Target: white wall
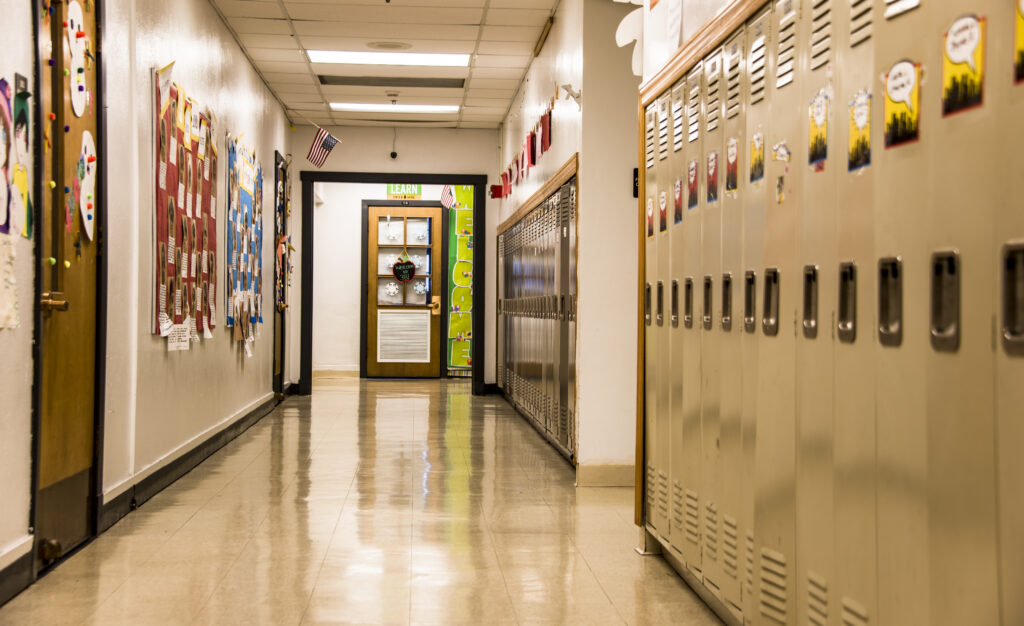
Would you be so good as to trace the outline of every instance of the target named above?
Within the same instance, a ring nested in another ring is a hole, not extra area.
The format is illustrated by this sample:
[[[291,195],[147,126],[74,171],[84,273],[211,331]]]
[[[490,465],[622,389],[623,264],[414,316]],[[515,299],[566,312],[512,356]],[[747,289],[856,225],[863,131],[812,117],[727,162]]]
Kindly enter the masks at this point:
[[[33,301],[34,285],[33,242],[13,232],[0,238],[10,238],[15,250],[15,276],[19,306],[20,327],[0,330],[0,380],[4,381],[3,405],[0,409],[0,489],[0,570],[31,550],[33,537],[28,534],[31,480],[31,420]],[[5,30],[8,36],[0,60],[0,77],[8,79],[13,92],[15,72],[29,79],[29,91],[33,90],[32,14],[30,2],[15,2],[4,8]],[[32,176],[32,155],[19,156],[20,161],[29,171],[30,181]],[[9,154],[13,162],[16,153]]]
[[[376,172],[381,173],[486,175],[489,184],[496,184],[498,168],[498,134],[496,130],[475,129],[397,128],[397,139],[391,127],[328,127],[329,132],[343,141],[335,147],[320,172]],[[290,299],[287,357],[289,380],[298,381],[300,371],[300,338],[302,269],[301,264],[302,195],[301,170],[316,170],[305,158],[315,132],[314,126],[303,125],[288,134],[289,151],[293,154],[293,215],[291,230],[296,251],[293,257],[295,264]],[[475,234],[478,241],[482,236],[486,242],[486,295],[474,294],[474,306],[485,306],[486,329],[484,372],[485,383],[496,382],[495,361],[495,310],[496,306],[495,241],[499,201],[488,199],[486,203],[486,232]],[[399,155],[397,159],[390,159],[393,142]],[[314,284],[318,280],[320,269],[314,270]],[[321,225],[314,217],[314,229],[319,230]],[[315,244],[314,253],[319,254],[320,246]]]
[[[243,143],[255,147],[264,172],[264,304],[267,311],[273,307],[273,182],[274,150],[286,151],[285,119],[279,105],[259,79],[207,1],[124,0],[107,4],[104,34],[107,121],[108,218],[106,251],[109,258],[107,376],[103,479],[105,500],[112,498],[221,429],[271,396],[273,318],[268,314],[252,358],[245,358],[225,327],[224,306],[219,302],[214,338],[192,346],[188,352],[166,353],[165,340],[151,334],[154,176],[152,143],[153,107],[151,70],[175,60],[174,77],[199,104],[214,111],[218,122],[218,245],[225,245],[227,164],[224,133],[244,134]],[[218,263],[218,285],[225,285],[224,263]]]

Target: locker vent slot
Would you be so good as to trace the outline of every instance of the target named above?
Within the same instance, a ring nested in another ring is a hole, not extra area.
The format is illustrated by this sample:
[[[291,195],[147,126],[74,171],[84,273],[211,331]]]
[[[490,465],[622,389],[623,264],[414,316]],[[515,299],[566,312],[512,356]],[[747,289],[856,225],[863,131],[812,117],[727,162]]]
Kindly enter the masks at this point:
[[[791,9],[780,17],[779,24],[779,37],[776,62],[776,88],[781,88],[790,84],[794,79],[798,21],[798,12]],[[781,4],[788,4],[788,1]]]
[[[678,151],[682,149],[684,144],[684,98],[685,86],[680,86],[673,90],[672,99],[673,140],[673,150]]]
[[[1002,340],[1005,352],[1012,355],[1024,355],[1024,244],[1017,244],[1004,246],[1003,281],[1002,298],[1003,304]]]
[[[843,626],[867,626],[869,623],[869,617],[867,609],[859,603],[848,598],[844,597],[842,601],[841,614]]]
[[[686,540],[694,544],[698,544],[700,539],[699,524],[700,520],[699,501],[698,494],[691,490],[685,490],[685,512],[686,516],[685,525],[685,534]]]
[[[696,79],[691,78],[689,82],[689,92],[687,109],[688,125],[688,139],[691,143],[699,139],[700,135],[700,82],[699,75]]]
[[[871,38],[873,30],[872,19],[873,21],[873,4],[872,0],[851,0],[850,9],[850,47],[856,46]]]
[[[653,167],[655,160],[655,132],[656,128],[655,113],[652,107],[646,114],[645,141],[645,161],[647,169]]]
[[[812,23],[810,69],[814,70],[824,66],[831,61],[832,37],[832,0],[814,0],[812,7]]]
[[[754,537],[753,530],[748,530],[746,536],[746,565],[745,590],[747,595],[753,594],[754,572]]]
[[[705,512],[704,527],[705,531],[704,542],[704,556],[714,561],[718,561],[718,518],[717,509],[714,503],[708,502],[705,506]]]
[[[828,619],[828,588],[826,580],[813,572],[808,572],[808,621],[817,626],[826,626]]]
[[[674,481],[672,491],[672,527],[684,530],[684,491],[682,486],[678,481]]]
[[[727,57],[727,64],[726,68],[727,84],[726,117],[730,119],[739,114],[741,107],[741,77],[742,53],[738,42],[735,42],[729,46]]]
[[[744,287],[744,332],[751,333],[755,332],[756,326],[756,272],[749,270],[745,272]]]
[[[932,255],[931,302],[931,314],[930,331],[932,348],[939,351],[955,352],[959,349],[960,329],[960,263],[959,254],[953,251],[942,251]]]
[[[762,34],[754,39],[751,45],[750,54],[748,62],[748,74],[750,82],[750,99],[751,105],[761,102],[765,98],[766,74],[766,37]]]
[[[778,268],[769,268],[765,270],[762,318],[762,325],[763,333],[768,336],[773,336],[777,335],[779,326],[779,306],[780,278]]]
[[[788,624],[787,605],[787,570],[786,559],[784,555],[768,548],[762,548],[761,555],[760,592],[760,614],[780,624]]]
[[[841,342],[848,343],[854,342],[856,338],[857,279],[856,266],[851,262],[840,263],[838,317],[837,330],[838,337]]]
[[[648,521],[651,521],[650,516],[655,512],[655,503],[657,495],[657,474],[656,470],[652,464],[647,464],[646,489],[646,501]]]
[[[719,95],[720,80],[721,74],[718,58],[711,60],[708,64],[709,70],[707,75],[706,102],[705,114],[706,118],[706,132],[712,132],[718,128],[721,106]]]
[[[738,532],[739,534],[737,520],[729,515],[723,515],[723,562],[725,573],[734,579],[737,578],[738,568]]]
[[[879,259],[879,296],[878,300],[879,342],[884,346],[894,347],[900,345],[902,341],[902,271],[900,258],[892,257]]]
[[[668,477],[666,473],[662,471],[658,471],[658,487],[659,489],[658,504],[659,515],[667,520],[669,513],[669,494]]]
[[[664,97],[659,103],[658,112],[658,150],[659,160],[663,160],[667,158],[669,153],[669,131],[670,103],[668,97]]]
[[[728,273],[722,275],[721,298],[721,326],[723,330],[727,332],[731,330],[732,308],[732,287],[731,283],[732,275]]]

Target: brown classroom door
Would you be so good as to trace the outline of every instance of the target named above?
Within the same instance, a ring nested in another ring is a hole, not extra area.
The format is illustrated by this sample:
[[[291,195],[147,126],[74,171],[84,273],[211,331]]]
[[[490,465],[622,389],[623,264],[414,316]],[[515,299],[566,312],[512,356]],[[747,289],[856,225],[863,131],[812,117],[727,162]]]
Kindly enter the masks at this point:
[[[441,207],[381,207],[370,206],[368,210],[367,311],[367,356],[366,371],[368,377],[439,377],[442,349],[440,338],[440,309],[443,280],[441,251],[443,239]],[[413,263],[415,270],[411,280],[403,282],[396,277],[393,268],[395,262],[406,258]]]
[[[102,231],[98,222],[99,161],[97,157],[99,108],[97,2],[52,1],[53,13],[41,12],[39,30],[40,105],[43,119],[42,198],[40,229],[42,257],[37,259],[41,280],[40,306],[41,310],[38,457],[35,527],[37,565],[41,568],[67,553],[91,535],[92,495],[94,491],[94,417],[98,252]]]

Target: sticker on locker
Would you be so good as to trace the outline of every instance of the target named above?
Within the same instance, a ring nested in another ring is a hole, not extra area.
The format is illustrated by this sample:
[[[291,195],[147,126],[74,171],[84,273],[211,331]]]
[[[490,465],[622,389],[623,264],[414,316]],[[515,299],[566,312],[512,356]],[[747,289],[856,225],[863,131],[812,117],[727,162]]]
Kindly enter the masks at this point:
[[[688,167],[687,200],[687,209],[693,209],[698,205],[699,201],[698,194],[699,184],[698,180],[699,168],[697,160],[690,160]]]
[[[765,158],[763,133],[758,132],[753,135],[751,141],[750,168],[750,182],[756,182],[762,179],[764,175],[764,158]]]
[[[659,232],[665,232],[667,228],[667,224],[668,220],[667,215],[667,197],[665,191],[661,191],[659,198]]]
[[[712,203],[718,200],[719,187],[718,182],[719,167],[718,166],[718,152],[711,152],[707,154],[706,187],[706,195],[708,203]]]
[[[676,178],[674,185],[674,223],[679,224],[683,218],[683,182],[681,178]]]
[[[654,202],[653,198],[648,198],[647,201],[646,212],[647,210],[647,236],[651,238],[654,234]]]
[[[829,98],[822,89],[810,102],[809,107],[808,163],[814,167],[815,171],[822,171],[827,157],[827,125]]]
[[[884,127],[885,147],[891,147],[915,141],[919,135],[920,103],[920,89],[921,67],[919,63],[904,60],[895,63],[885,77]]]
[[[985,63],[984,52],[985,46],[986,18],[969,15],[957,18],[943,36],[942,86],[942,114],[946,116],[982,105],[983,97]]]
[[[853,171],[869,165],[871,161],[871,126],[870,122],[871,112],[871,94],[865,90],[859,90],[849,104],[849,134],[848,157],[848,170]]]
[[[738,187],[738,138],[732,137],[728,139],[727,148],[727,167],[725,188],[726,192],[735,192]]]

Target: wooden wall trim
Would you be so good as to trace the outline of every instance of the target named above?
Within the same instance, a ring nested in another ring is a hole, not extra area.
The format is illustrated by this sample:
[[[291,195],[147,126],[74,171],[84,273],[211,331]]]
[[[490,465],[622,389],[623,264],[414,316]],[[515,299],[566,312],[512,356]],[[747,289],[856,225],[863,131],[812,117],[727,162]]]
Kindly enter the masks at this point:
[[[509,229],[550,196],[578,172],[578,152],[572,155],[547,181],[506,219],[498,227],[497,232],[498,236]]]
[[[645,358],[644,305],[646,241],[645,232],[646,167],[645,156],[645,104],[641,94],[638,98],[637,120],[638,126],[638,155],[639,175],[638,179],[637,232],[638,237],[637,330],[636,425],[635,458],[634,521],[637,526],[643,527],[644,523],[645,473],[645,425],[644,420]]]
[[[666,65],[658,72],[640,86],[641,114],[647,105],[663,92],[668,89],[700,60],[717,46],[722,44],[728,36],[743,24],[766,4],[766,0],[734,0],[715,17],[698,30],[684,45],[680,47]]]

